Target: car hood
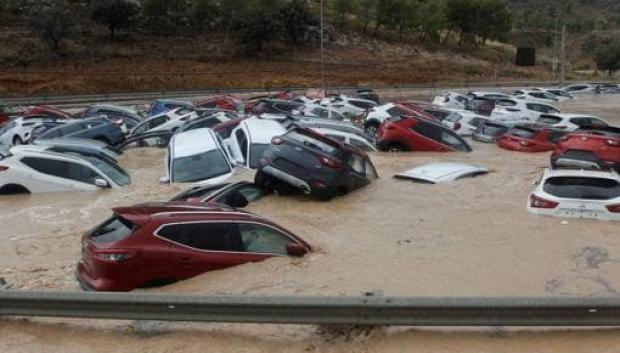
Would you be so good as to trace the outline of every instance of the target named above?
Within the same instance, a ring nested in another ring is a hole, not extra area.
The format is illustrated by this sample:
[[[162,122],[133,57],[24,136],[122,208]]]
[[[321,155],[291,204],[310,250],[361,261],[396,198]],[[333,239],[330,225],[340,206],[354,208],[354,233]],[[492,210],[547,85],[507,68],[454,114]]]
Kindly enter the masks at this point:
[[[432,163],[424,165],[411,169],[399,174],[395,175],[396,178],[427,182],[433,184],[453,181],[465,177],[489,173],[488,169],[472,165],[462,163],[450,162],[443,162],[441,163]]]

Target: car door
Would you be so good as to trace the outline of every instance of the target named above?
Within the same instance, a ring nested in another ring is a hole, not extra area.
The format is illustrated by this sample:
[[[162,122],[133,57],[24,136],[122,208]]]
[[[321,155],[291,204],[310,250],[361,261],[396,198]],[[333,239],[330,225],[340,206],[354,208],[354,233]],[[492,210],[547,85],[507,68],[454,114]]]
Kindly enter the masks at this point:
[[[170,259],[177,279],[186,279],[208,271],[221,269],[240,264],[247,261],[240,254],[244,249],[237,224],[226,222],[187,221],[182,223],[165,225],[155,232],[157,236],[170,242]]]
[[[243,244],[244,250],[240,256],[243,262],[250,262],[261,261],[267,258],[278,256],[287,256],[287,245],[293,243],[299,243],[280,230],[274,227],[256,223],[244,223],[237,223]]]
[[[234,163],[241,166],[246,166],[248,160],[249,148],[249,144],[248,137],[242,125],[234,129],[230,139],[228,139],[228,149],[232,158]]]
[[[50,191],[70,190],[96,190],[99,188],[95,184],[96,179],[108,180],[104,178],[92,168],[75,162],[37,157],[23,157],[21,162],[38,172],[47,176],[46,181],[51,189]],[[32,179],[40,181],[41,178],[31,174]]]

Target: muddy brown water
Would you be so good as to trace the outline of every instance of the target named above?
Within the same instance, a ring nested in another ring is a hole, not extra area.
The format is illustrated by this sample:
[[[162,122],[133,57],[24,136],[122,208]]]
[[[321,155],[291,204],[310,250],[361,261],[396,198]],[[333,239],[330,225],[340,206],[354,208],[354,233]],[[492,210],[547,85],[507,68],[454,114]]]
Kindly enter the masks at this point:
[[[354,295],[380,289],[385,295],[430,296],[620,296],[620,224],[589,220],[546,218],[527,214],[526,199],[542,169],[548,164],[549,153],[527,154],[505,151],[494,146],[472,142],[474,153],[430,153],[376,154],[372,156],[381,178],[367,187],[327,203],[296,197],[269,197],[249,206],[249,210],[271,218],[310,242],[316,250],[303,258],[279,258],[212,272],[182,282],[145,291],[175,293],[214,294],[255,294]],[[41,319],[4,319],[0,321],[0,352],[197,352],[271,352],[276,351],[353,352],[452,351],[475,352],[606,352],[619,350],[620,336],[616,330],[556,331],[506,331],[495,329],[462,331],[383,328],[334,336],[311,326],[249,325]],[[111,207],[156,200],[166,200],[181,188],[157,184],[163,172],[163,151],[155,148],[128,151],[119,161],[132,175],[134,185],[120,190],[4,197],[0,200],[1,237],[4,246],[0,247],[0,274],[14,289],[78,291],[73,272],[80,255],[80,235],[109,215]],[[392,179],[394,174],[429,161],[463,161],[491,168],[491,174],[444,185],[426,185]],[[564,111],[595,113],[620,125],[620,97],[590,97],[561,104]],[[242,171],[234,178],[251,180],[252,174]]]

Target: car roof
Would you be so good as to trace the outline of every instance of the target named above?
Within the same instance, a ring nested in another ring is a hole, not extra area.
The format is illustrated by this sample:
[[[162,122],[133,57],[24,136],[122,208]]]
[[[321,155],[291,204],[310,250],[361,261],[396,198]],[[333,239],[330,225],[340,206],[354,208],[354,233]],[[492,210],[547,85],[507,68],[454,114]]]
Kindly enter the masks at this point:
[[[136,110],[129,107],[122,106],[118,105],[108,104],[94,104],[90,106],[86,109],[99,108],[103,108],[113,110],[117,110],[127,112],[134,114],[137,114]]]
[[[620,177],[616,171],[612,170],[594,170],[572,169],[556,169],[546,168],[544,174],[545,179],[552,177],[581,177],[604,178],[613,179],[620,182]]]
[[[277,121],[261,119],[256,117],[252,117],[243,121],[242,124],[246,127],[248,132],[249,132],[252,143],[270,143],[273,136],[282,134],[286,133],[286,129],[279,123]]]
[[[213,132],[210,128],[201,128],[182,132],[173,136],[171,144],[173,144],[174,158],[184,157],[207,151],[218,149],[217,141],[214,137]]]
[[[452,181],[460,178],[466,175],[488,173],[488,169],[479,167],[478,166],[455,162],[440,162],[436,163],[430,163],[408,170],[396,176],[400,178],[417,179],[435,183],[443,181]]]
[[[579,117],[586,118],[596,118],[601,119],[600,117],[592,115],[587,114],[569,113],[550,113],[546,114],[542,114],[542,116],[547,115],[555,116],[567,119]]]

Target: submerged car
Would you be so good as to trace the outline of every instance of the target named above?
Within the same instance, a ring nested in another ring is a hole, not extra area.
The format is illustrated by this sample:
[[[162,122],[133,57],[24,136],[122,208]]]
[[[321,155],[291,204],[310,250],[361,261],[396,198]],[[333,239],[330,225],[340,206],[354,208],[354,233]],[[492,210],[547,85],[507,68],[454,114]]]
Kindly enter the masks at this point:
[[[208,271],[222,269],[241,264],[260,261],[279,256],[302,256],[311,250],[310,245],[290,231],[262,217],[220,205],[203,205],[172,202],[141,204],[130,207],[115,208],[111,217],[85,234],[82,239],[82,256],[77,266],[76,277],[81,287],[86,290],[107,291],[130,291],[140,287],[160,285],[190,278]]]
[[[225,150],[220,140],[213,130],[208,128],[202,128],[189,131],[173,135],[168,145],[165,161],[165,176],[159,180],[163,183],[183,183],[206,184],[214,184],[221,183],[233,175],[233,167]]]
[[[60,119],[53,117],[46,117],[32,116],[30,117],[20,117],[10,120],[0,128],[0,143],[8,146],[15,145],[20,145],[28,142],[32,140],[32,134],[35,129],[42,126],[49,126],[57,123],[61,126],[65,121],[65,119]]]
[[[194,105],[197,108],[214,108],[218,109],[222,111],[234,111],[242,114],[245,110],[245,106],[244,102],[240,99],[234,96],[230,95],[218,95],[211,97],[196,101]]]
[[[255,176],[255,183],[262,187],[282,193],[286,193],[292,188],[300,190],[321,200],[328,200],[340,194],[344,194],[367,185],[378,177],[376,170],[367,154],[360,149],[351,147],[306,128],[296,127],[281,136],[273,138],[269,147],[258,161],[260,167]]]
[[[430,163],[406,171],[397,175],[393,176],[398,179],[410,180],[415,181],[434,184],[450,182],[468,177],[473,177],[489,173],[488,169],[468,164],[453,162],[442,162],[438,163]]]
[[[265,193],[263,189],[253,183],[242,181],[241,182],[220,184],[204,186],[195,186],[185,190],[171,198],[170,201],[197,203],[217,203],[226,205],[237,208],[243,208],[249,203],[254,202],[263,197]]]
[[[286,129],[276,121],[268,120],[254,117],[241,121],[239,125],[233,129],[231,137],[224,141],[232,160],[236,165],[251,169],[256,169],[259,165],[259,159],[270,145],[273,137],[281,135],[285,133]]]
[[[522,152],[543,152],[553,150],[559,141],[561,137],[565,135],[566,131],[538,125],[530,124],[521,124],[513,127],[507,132],[496,139],[497,145],[504,149]]]
[[[109,145],[115,145],[121,143],[125,138],[123,126],[116,121],[112,121],[106,117],[92,117],[74,121],[58,127],[50,129],[38,137],[38,140],[61,138],[74,138],[91,139],[103,142]]]
[[[150,132],[166,130],[174,131],[180,127],[185,123],[197,117],[197,115],[193,110],[183,107],[178,107],[158,114],[149,118],[135,127],[131,132],[129,136],[134,136]]]
[[[467,104],[470,99],[470,97],[454,92],[450,91],[446,91],[441,95],[436,96],[433,101],[433,104],[439,106],[447,108],[458,109],[466,109]]]
[[[549,104],[541,102],[527,101],[515,99],[504,99],[497,101],[495,107],[489,116],[490,120],[504,122],[513,122],[517,123],[522,122],[535,122],[542,114],[556,114],[560,113],[560,110]]]
[[[390,118],[398,118],[402,116],[406,116],[406,117],[419,115],[414,111],[402,105],[392,103],[388,103],[383,105],[374,107],[370,109],[366,117],[364,124],[364,129],[366,133],[373,135],[377,134],[380,127],[382,123],[386,120]]]
[[[149,107],[147,111],[148,117],[152,117],[159,114],[167,112],[167,111],[179,108],[183,108],[192,109],[193,107],[193,103],[181,100],[163,99],[158,99],[153,101]]]
[[[549,125],[558,129],[563,129],[567,131],[574,131],[579,129],[606,128],[610,126],[607,122],[605,122],[602,118],[585,114],[543,114],[538,118],[536,122]]]
[[[379,129],[377,141],[377,146],[379,150],[384,151],[398,152],[405,151],[426,151],[449,152],[456,151],[467,152],[471,152],[472,150],[468,143],[460,136],[449,128],[440,123],[417,117],[398,117],[386,120]]]
[[[569,152],[574,151],[580,152],[584,154],[590,155],[590,159],[597,160],[606,168],[613,168],[620,172],[620,132],[616,132],[600,130],[588,130],[584,131],[576,131],[563,136],[558,142],[551,157],[552,163],[557,159]]]
[[[10,149],[10,155],[0,161],[0,194],[57,192],[72,191],[92,191],[109,188],[117,188],[130,184],[131,180],[127,172],[116,164],[88,152],[70,153],[69,148],[64,148],[62,152],[55,152],[53,148],[49,150],[41,150],[50,148],[43,146],[18,146]]]
[[[485,122],[488,121],[488,117],[482,116],[469,111],[463,110],[453,110],[446,118],[442,120],[442,124],[452,129],[458,134],[462,136],[469,136]]]
[[[472,132],[472,139],[480,142],[491,143],[495,143],[497,137],[502,135],[506,133],[514,125],[512,124],[503,123],[488,121],[482,121],[481,125]]]
[[[529,212],[534,214],[558,217],[583,218],[591,218],[612,221],[620,221],[620,177],[615,171],[603,171],[556,169],[545,169],[535,189],[529,196],[527,208]]]

